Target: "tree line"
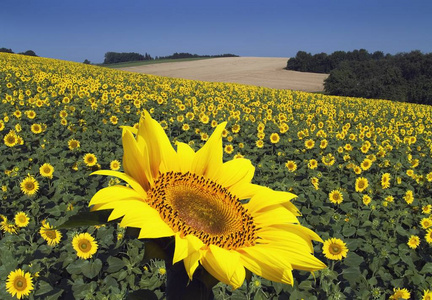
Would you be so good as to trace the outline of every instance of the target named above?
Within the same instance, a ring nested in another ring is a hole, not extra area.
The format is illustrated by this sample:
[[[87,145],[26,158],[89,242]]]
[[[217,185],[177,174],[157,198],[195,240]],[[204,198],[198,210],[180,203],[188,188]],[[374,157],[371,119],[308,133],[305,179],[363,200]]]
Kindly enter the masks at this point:
[[[138,61],[151,60],[153,59],[147,52],[143,55],[138,53],[132,52],[124,52],[120,53],[116,52],[108,52],[104,54],[106,55],[105,56],[103,64],[109,64],[127,62],[134,61]]]
[[[17,53],[19,54],[31,56],[37,56],[35,52],[32,50],[26,50],[28,51]],[[14,52],[10,49],[2,47],[1,49],[0,47],[0,52],[2,52],[14,54]]]
[[[399,53],[395,55],[385,54],[380,51],[370,53],[363,49],[350,52],[337,51],[329,55],[322,53],[313,55],[300,50],[295,57],[288,60],[287,69],[306,72],[329,73],[329,77],[324,82],[324,89],[327,94],[345,96],[392,100],[432,105],[432,53],[425,54],[417,50],[406,53]]]

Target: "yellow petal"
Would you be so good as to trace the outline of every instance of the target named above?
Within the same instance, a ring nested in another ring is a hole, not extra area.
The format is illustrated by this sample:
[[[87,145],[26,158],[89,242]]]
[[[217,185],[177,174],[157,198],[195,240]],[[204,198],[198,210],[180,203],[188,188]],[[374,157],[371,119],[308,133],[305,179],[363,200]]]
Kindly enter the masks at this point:
[[[241,250],[240,257],[241,261],[244,266],[253,273],[257,275],[272,281],[276,282],[280,282],[293,285],[293,279],[291,269],[284,269],[280,267],[276,266],[269,265],[264,263],[258,259],[251,258],[248,254],[244,253]]]
[[[165,132],[159,123],[153,119],[147,111],[144,111],[144,117],[140,121],[138,132],[138,136],[144,139],[148,146],[150,161],[150,166],[153,178],[157,177],[160,170],[162,173],[170,171],[179,171],[179,164],[177,158],[177,154],[173,148]]]
[[[172,265],[182,260],[188,256],[188,242],[185,238],[181,237],[179,232],[178,231],[175,235],[175,247],[173,259]]]
[[[103,175],[117,177],[125,181],[126,182],[137,192],[144,198],[147,198],[147,194],[143,188],[135,179],[128,175],[124,173],[116,171],[106,170],[100,170],[92,173],[89,175]]]
[[[288,192],[276,191],[265,187],[260,188],[262,189],[257,190],[255,195],[251,198],[247,205],[248,210],[253,213],[266,211],[271,210],[279,206],[285,207],[290,211],[296,216],[302,215],[300,212],[290,201],[297,196]]]
[[[239,254],[237,251],[232,251],[224,249],[214,245],[210,245],[210,251],[206,251],[202,258],[201,262],[205,269],[213,276],[217,279],[225,283],[231,285],[235,290],[243,284],[245,277],[244,266],[240,263]],[[243,268],[243,272],[238,269]]]
[[[241,158],[239,159],[235,159],[227,162],[223,164],[216,176],[216,181],[224,187],[229,188],[232,186],[237,184],[250,183],[254,175],[255,169],[251,163],[250,160]]]
[[[100,190],[94,195],[90,201],[89,206],[104,203],[115,201],[119,201],[131,199],[139,199],[144,200],[140,194],[134,190],[130,188],[123,186],[118,185],[104,188]]]
[[[180,171],[184,173],[191,171],[192,162],[193,162],[195,154],[194,150],[187,144],[179,142],[177,142],[177,149],[178,159],[180,166]]]
[[[137,135],[138,131],[137,128],[129,126],[127,126],[123,125],[125,126],[120,126],[121,129],[126,129],[131,132],[135,135]]]
[[[199,262],[202,256],[200,251],[198,251],[192,253],[183,260],[185,268],[186,271],[190,280],[192,280],[194,272],[199,265]]]
[[[291,212],[285,208],[281,206],[277,206],[279,207],[276,207],[270,211],[263,212],[256,214],[252,214],[255,222],[260,225],[267,226],[274,224],[289,224],[289,223],[293,224],[293,223],[297,224],[298,220],[296,216]],[[246,205],[245,206],[249,209]]]
[[[191,171],[196,174],[205,176],[211,179],[215,179],[222,165],[223,161],[222,138],[222,132],[226,125],[226,121],[217,126],[213,133],[210,137],[206,143],[201,149],[197,151],[193,161]]]
[[[145,190],[149,190],[151,185],[153,185],[153,178],[149,167],[150,165],[149,156],[146,143],[140,146],[144,148],[139,149],[136,141],[134,137],[130,131],[123,130],[122,137],[123,146],[124,150],[123,161],[123,166],[126,174],[130,175],[132,177],[141,184],[141,185]]]

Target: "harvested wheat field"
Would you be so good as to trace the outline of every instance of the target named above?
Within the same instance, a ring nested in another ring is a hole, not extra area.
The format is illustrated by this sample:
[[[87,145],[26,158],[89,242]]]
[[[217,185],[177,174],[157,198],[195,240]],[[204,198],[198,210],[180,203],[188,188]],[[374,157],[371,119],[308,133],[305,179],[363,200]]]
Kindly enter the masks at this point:
[[[225,57],[191,61],[174,62],[119,68],[121,70],[163,76],[196,80],[214,82],[221,82],[238,83],[273,88],[299,90],[309,92],[318,92],[323,91],[323,81],[327,78],[327,74],[310,73],[285,70],[288,58],[256,57]]]

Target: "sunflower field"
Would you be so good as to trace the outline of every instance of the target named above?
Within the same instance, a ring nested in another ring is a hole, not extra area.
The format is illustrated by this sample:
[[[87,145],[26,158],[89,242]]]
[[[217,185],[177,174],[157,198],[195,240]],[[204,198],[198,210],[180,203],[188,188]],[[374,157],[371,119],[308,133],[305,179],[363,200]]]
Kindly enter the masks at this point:
[[[432,107],[391,101],[341,97],[236,84],[202,82],[131,73],[71,62],[12,54],[0,53],[0,299],[165,299],[167,271],[164,260],[151,257],[146,241],[134,237],[117,222],[90,225],[86,220],[71,229],[62,225],[75,216],[90,216],[89,203],[95,193],[105,187],[123,184],[119,178],[89,175],[100,169],[123,170],[122,126],[137,127],[141,117],[147,111],[164,129],[171,143],[182,142],[196,150],[202,147],[220,123],[227,121],[223,134],[224,161],[245,157],[256,167],[253,183],[297,195],[291,202],[301,211],[300,224],[317,233],[324,242],[313,242],[315,256],[328,266],[317,272],[293,271],[294,285],[273,282],[253,274],[238,288],[219,283],[211,288],[216,299],[432,299],[432,156]]]

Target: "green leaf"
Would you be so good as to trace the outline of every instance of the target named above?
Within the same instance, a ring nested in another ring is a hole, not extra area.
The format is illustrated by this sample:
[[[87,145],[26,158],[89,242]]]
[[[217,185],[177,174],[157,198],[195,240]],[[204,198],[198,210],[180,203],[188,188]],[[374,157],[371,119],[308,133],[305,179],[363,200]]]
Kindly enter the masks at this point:
[[[119,270],[125,266],[125,265],[124,261],[116,257],[114,257],[110,256],[107,260],[108,264],[107,272],[112,273],[119,271]]]
[[[343,270],[342,274],[343,278],[344,278],[349,281],[350,285],[354,285],[359,279],[361,277],[361,273],[358,267],[350,267],[350,268]]]
[[[420,272],[420,274],[432,274],[432,263],[426,263],[423,267]]]
[[[83,267],[87,264],[88,264],[88,261],[79,259],[72,263],[67,266],[66,269],[68,272],[68,273],[72,275],[81,274],[82,272]]]
[[[351,267],[359,267],[362,262],[364,261],[363,257],[360,256],[354,252],[348,252],[347,256],[344,260],[344,264]]]
[[[95,259],[97,260],[91,261],[83,267],[82,271],[84,275],[86,277],[91,279],[97,276],[99,273],[102,267],[102,261],[99,259]]]
[[[356,228],[350,225],[345,225],[343,228],[342,233],[345,237],[349,237],[355,234],[356,232]]]
[[[100,225],[109,223],[107,220],[112,211],[113,210],[100,210],[102,211],[86,212],[82,212],[70,217],[67,221],[56,228],[57,229],[64,229],[75,228],[85,226],[89,226]]]
[[[53,289],[50,284],[44,281],[40,280],[39,282],[38,280],[38,286],[37,290],[34,295],[37,296],[43,295],[53,290]]]

